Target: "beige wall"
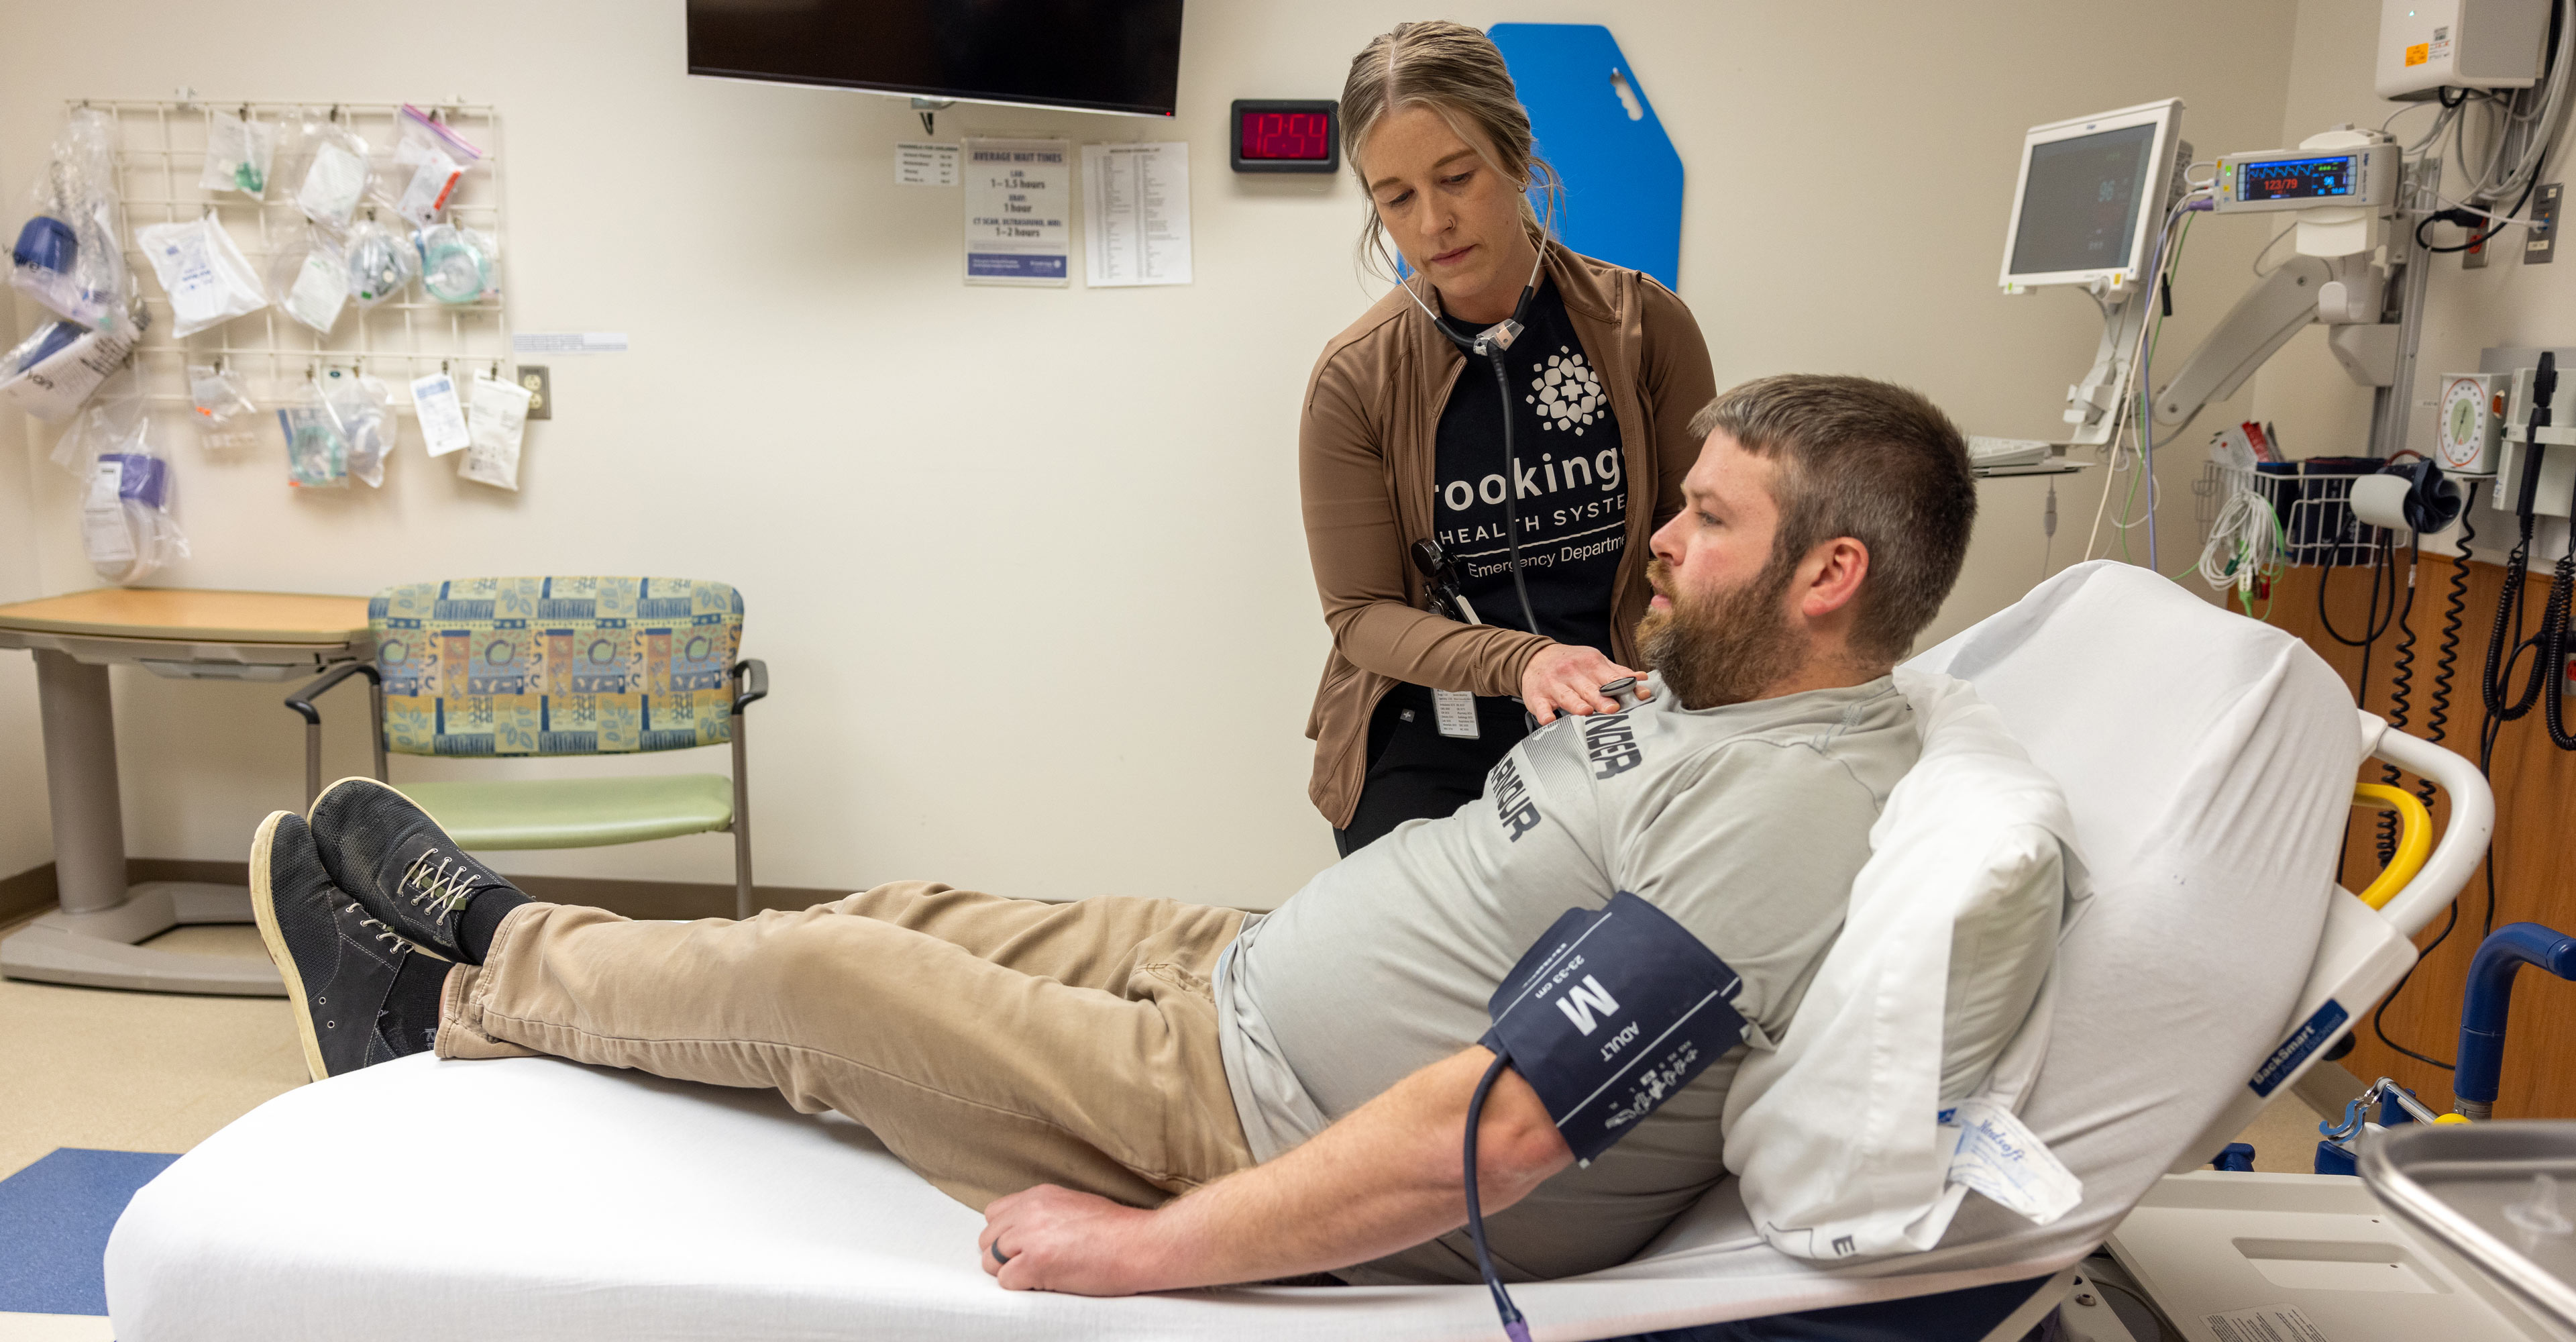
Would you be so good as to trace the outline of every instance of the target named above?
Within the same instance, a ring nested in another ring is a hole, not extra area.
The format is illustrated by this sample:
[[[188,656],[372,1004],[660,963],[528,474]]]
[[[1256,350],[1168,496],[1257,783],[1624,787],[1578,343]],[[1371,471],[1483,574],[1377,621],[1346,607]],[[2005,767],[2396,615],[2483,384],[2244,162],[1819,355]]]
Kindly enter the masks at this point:
[[[12,875],[51,860],[48,812],[44,797],[32,660],[22,653],[0,653],[0,878]],[[31,496],[36,484],[25,448],[24,416],[0,413],[0,603],[41,595],[37,568]],[[21,328],[15,302],[0,301],[0,350],[15,345]],[[13,230],[17,211],[14,203],[0,214],[10,216]],[[11,125],[5,114],[0,114],[0,129]]]
[[[290,497],[275,457],[219,468],[174,429],[194,558],[165,575],[170,584],[363,592],[393,581],[494,572],[619,571],[719,576],[748,594],[749,642],[777,676],[751,734],[764,881],[834,887],[919,875],[1050,897],[1110,890],[1269,905],[1332,858],[1326,829],[1305,802],[1305,713],[1324,650],[1294,499],[1295,409],[1314,351],[1370,299],[1350,259],[1360,197],[1345,180],[1235,178],[1224,169],[1223,106],[1233,96],[1333,96],[1347,55],[1403,11],[1345,0],[1193,2],[1175,122],[985,108],[942,114],[939,137],[1024,130],[1088,139],[1190,138],[1198,284],[1173,290],[1025,291],[962,288],[956,191],[890,187],[890,144],[920,134],[902,103],[863,95],[685,79],[679,1],[448,5],[428,41],[413,10],[304,1],[99,2],[0,44],[0,199],[19,200],[66,97],[164,97],[184,83],[215,99],[466,98],[500,106],[509,161],[510,301],[520,330],[627,330],[634,353],[554,360],[559,418],[533,427],[520,497],[458,484],[407,440],[380,495]],[[2002,299],[1993,289],[2020,130],[2035,123],[2177,94],[2203,149],[2270,142],[2281,121],[2290,0],[2174,0],[2150,24],[2111,0],[1762,5],[1656,2],[1471,5],[1458,18],[1611,22],[1691,172],[1681,288],[1708,331],[1720,383],[1791,368],[1865,372],[1921,386],[1976,432],[2042,437],[2092,352],[2098,322],[2079,295]],[[234,858],[260,813],[298,799],[298,739],[274,689],[162,682],[118,671],[131,845],[139,856]],[[2041,481],[1991,483],[1970,568],[1937,634],[1998,609],[2041,575]],[[51,440],[40,432],[0,477],[0,529],[32,501],[34,578],[0,540],[0,584],[58,592],[86,586],[67,477],[24,461]],[[713,839],[513,859],[514,871],[721,880],[726,846]],[[2258,238],[2209,229],[2179,287],[2175,338],[2190,338],[2226,305]],[[2099,485],[2063,480],[2055,566],[2077,557]],[[2167,470],[2166,569],[2187,559],[2189,470]],[[30,787],[33,739],[0,735],[0,786]],[[337,705],[334,768],[360,768],[362,738],[352,702]],[[501,766],[528,773],[693,767],[668,758]],[[25,714],[24,659],[0,661],[0,714]],[[0,868],[33,857],[11,821],[0,825]],[[410,778],[462,768],[405,761]]]
[[[2519,261],[2520,229],[2503,233],[2496,258],[2483,270],[2463,270],[2457,254],[2432,259],[2407,445],[2423,451],[2434,431],[2441,375],[2477,369],[2480,350],[2491,346],[2576,345],[2576,266],[2525,266]],[[2300,0],[2287,103],[2278,143],[2286,146],[2342,122],[2378,126],[2401,106],[2375,96],[2373,55],[2378,9],[2373,0]],[[2371,414],[2371,394],[2344,378],[2325,346],[2323,327],[2311,327],[2278,354],[2255,380],[2257,410],[2276,424],[2295,455],[2348,455],[2365,453]],[[2488,492],[2480,490],[2481,506],[2471,519],[2479,531],[2474,550],[2483,558],[2501,561],[2511,544],[2512,520],[2485,507]],[[2565,523],[2544,518],[2533,551],[2541,567],[2554,560],[2564,546]],[[2410,110],[2389,128],[2403,140],[2421,134],[2432,113]],[[2564,143],[2543,168],[2542,182],[2562,180],[2567,159]],[[2465,234],[2443,225],[2433,235],[2444,246],[2460,241]],[[2447,551],[2456,541],[2456,528],[2423,544]]]

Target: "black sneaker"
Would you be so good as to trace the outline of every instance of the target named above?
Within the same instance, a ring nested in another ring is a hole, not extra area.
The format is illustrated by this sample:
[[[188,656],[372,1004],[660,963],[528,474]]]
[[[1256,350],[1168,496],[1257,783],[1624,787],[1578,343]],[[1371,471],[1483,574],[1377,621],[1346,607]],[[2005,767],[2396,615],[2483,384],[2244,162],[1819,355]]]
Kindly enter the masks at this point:
[[[370,917],[328,879],[304,821],[287,811],[272,812],[256,832],[250,860],[252,909],[266,949],[284,980],[312,1079],[319,1080],[389,1060],[402,1054],[379,1035],[378,1018],[402,969],[415,950],[383,922]]]
[[[350,777],[333,784],[318,797],[309,814],[314,843],[327,876],[374,917],[386,923],[403,936],[451,960],[466,960],[457,928],[470,899],[487,889],[500,889],[524,897],[509,881],[464,854],[424,811],[391,786],[363,777]]]

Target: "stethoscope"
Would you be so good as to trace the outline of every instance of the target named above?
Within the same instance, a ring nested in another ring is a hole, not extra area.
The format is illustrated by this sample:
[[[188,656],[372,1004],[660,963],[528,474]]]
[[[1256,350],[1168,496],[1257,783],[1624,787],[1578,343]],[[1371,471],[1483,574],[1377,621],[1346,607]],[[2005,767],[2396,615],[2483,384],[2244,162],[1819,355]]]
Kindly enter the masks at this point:
[[[1440,318],[1406,279],[1399,285],[1431,321],[1432,326],[1469,357],[1490,359],[1502,412],[1505,464],[1506,538],[1513,584],[1529,632],[1540,632],[1523,576],[1517,511],[1518,471],[1505,353],[1525,330],[1525,323],[1543,265],[1547,241],[1540,238],[1532,271],[1510,317],[1471,336],[1461,335]]]

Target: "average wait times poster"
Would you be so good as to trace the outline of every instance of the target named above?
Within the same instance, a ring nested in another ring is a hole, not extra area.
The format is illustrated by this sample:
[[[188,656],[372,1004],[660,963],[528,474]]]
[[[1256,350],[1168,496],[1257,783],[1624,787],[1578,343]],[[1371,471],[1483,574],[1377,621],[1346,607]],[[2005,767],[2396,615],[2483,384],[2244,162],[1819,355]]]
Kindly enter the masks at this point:
[[[965,282],[969,284],[1062,287],[1069,285],[1069,234],[1070,142],[1059,140],[967,140],[964,147]]]

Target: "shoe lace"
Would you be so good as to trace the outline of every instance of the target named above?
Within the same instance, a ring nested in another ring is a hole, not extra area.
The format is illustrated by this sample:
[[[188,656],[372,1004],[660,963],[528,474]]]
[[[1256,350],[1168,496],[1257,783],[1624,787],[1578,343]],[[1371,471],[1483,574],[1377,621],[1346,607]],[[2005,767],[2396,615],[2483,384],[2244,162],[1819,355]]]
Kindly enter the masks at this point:
[[[362,926],[373,930],[371,934],[375,939],[399,946],[404,944],[403,938],[390,926],[371,917],[361,915],[358,921]]]
[[[479,889],[481,884],[474,869],[454,858],[430,849],[419,856],[405,875],[402,886],[409,889],[412,903],[427,910],[432,917],[441,916],[463,906]]]

